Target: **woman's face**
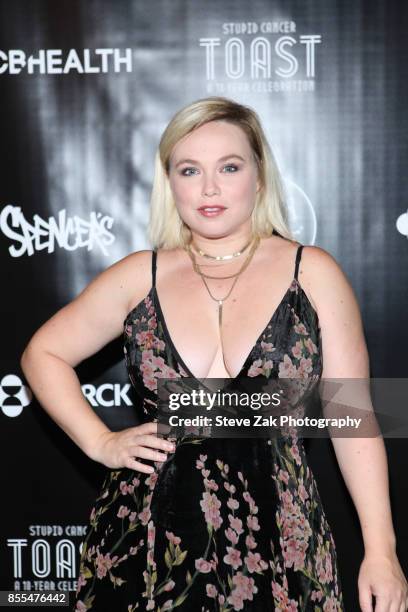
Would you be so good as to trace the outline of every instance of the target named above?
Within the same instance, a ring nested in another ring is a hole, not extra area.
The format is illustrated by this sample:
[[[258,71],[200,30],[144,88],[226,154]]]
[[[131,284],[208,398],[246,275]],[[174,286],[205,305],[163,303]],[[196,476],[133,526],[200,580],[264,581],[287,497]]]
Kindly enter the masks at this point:
[[[236,125],[226,121],[216,120],[201,126],[180,140],[174,147],[170,157],[169,178],[177,209],[182,219],[194,233],[209,238],[227,236],[244,231],[250,233],[251,216],[260,184],[258,180],[257,166],[247,137],[243,130]]]

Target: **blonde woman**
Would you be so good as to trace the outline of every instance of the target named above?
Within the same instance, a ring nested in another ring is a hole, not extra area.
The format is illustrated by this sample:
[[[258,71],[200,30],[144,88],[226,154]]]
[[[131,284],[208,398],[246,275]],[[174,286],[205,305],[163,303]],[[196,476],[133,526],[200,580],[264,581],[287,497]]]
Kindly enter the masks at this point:
[[[351,287],[335,260],[323,249],[297,244],[288,230],[279,174],[256,113],[250,108],[222,97],[209,97],[186,106],[173,117],[162,136],[156,158],[149,235],[153,249],[132,253],[100,274],[72,301],[35,332],[20,361],[29,384],[48,413],[90,458],[108,467],[106,479],[92,511],[82,554],[75,610],[105,611],[178,610],[197,611],[345,610],[335,545],[301,439],[293,438],[290,444],[266,439],[205,439],[190,442],[176,438],[173,443],[157,434],[157,387],[159,378],[254,378],[365,378],[370,372],[359,310]],[[402,612],[407,606],[407,584],[398,561],[388,493],[386,457],[382,438],[333,438],[335,453],[360,519],[366,551],[358,577],[361,610],[372,611],[372,594],[376,599],[376,611]],[[74,367],[123,332],[126,368],[141,401],[137,407],[142,424],[117,432],[110,431],[84,400]]]

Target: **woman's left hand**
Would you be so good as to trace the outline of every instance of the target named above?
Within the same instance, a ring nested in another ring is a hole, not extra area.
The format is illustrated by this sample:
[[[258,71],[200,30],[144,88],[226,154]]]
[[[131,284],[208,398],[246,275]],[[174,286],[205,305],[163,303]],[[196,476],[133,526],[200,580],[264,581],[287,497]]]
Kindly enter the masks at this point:
[[[375,598],[375,612],[406,612],[408,609],[408,586],[407,581],[403,573],[396,554],[388,555],[382,555],[366,554],[361,564],[358,579],[359,601],[362,612],[373,612],[372,599],[373,595]]]

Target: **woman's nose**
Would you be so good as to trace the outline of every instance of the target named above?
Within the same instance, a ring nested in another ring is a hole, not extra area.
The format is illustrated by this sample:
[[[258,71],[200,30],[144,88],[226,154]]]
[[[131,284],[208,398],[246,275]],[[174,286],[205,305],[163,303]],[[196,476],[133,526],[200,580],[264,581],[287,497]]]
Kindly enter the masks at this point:
[[[211,179],[207,179],[204,183],[203,190],[203,194],[208,196],[215,195],[215,194],[219,195],[220,192],[218,187],[215,181]]]

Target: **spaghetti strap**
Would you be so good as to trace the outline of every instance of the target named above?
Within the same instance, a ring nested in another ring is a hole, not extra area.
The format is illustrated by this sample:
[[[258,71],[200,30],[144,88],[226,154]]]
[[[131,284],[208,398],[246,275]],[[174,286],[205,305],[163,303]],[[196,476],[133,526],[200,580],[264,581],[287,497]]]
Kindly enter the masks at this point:
[[[208,605],[208,597],[225,591],[234,609],[270,612],[274,610],[344,610],[335,544],[303,442],[304,434],[291,436],[291,449],[288,453],[286,434],[276,436],[272,445],[269,436],[248,437],[245,441],[245,478],[243,474],[242,446],[235,433],[228,437],[210,436],[203,418],[190,436],[190,430],[176,424],[157,434],[175,442],[169,458],[156,467],[156,475],[137,472],[125,466],[110,472],[97,495],[97,512],[92,511],[80,562],[80,586],[75,594],[77,610],[91,608],[88,612],[124,610],[120,602],[133,602],[127,609],[148,610],[150,601],[156,610],[177,607],[177,601],[184,612],[222,608]],[[292,277],[289,287],[250,350],[240,370],[234,378],[224,378],[235,388],[242,388],[247,380],[256,381],[263,389],[274,372],[286,378],[300,377],[303,384],[291,389],[288,418],[300,416],[317,417],[312,396],[317,391],[323,368],[323,356],[318,317],[300,284]],[[199,387],[212,392],[220,385],[202,384],[202,378],[217,381],[210,373],[197,379],[184,362],[169,332],[156,288],[152,287],[148,294],[126,317],[123,336],[124,361],[135,398],[134,406],[139,423],[157,423],[159,415],[173,408],[171,391],[178,392],[184,380],[183,391]],[[291,505],[296,504],[296,529],[308,546],[296,558],[297,568],[290,571],[284,593],[287,606],[274,606],[270,587],[277,584],[277,558],[283,566],[289,550],[289,565],[293,566],[290,545],[294,541],[290,532],[285,541],[279,536],[288,523],[288,493]],[[228,576],[236,558],[242,576],[252,582],[236,589],[215,586],[194,578],[196,571],[207,573],[205,546],[207,541],[208,556],[216,550],[214,577]],[[231,524],[231,506],[235,526],[239,523],[242,539],[251,540],[260,554],[239,558],[244,545],[230,549],[230,540],[219,526]],[[201,366],[204,370],[207,353],[200,344],[204,336],[191,329],[191,355],[201,355]],[[302,249],[299,242],[293,241],[285,252],[285,262],[295,254],[297,277]],[[151,246],[153,284],[157,274],[159,245],[154,252]],[[249,509],[235,500],[244,488],[247,492]],[[115,576],[105,572],[107,555],[115,550],[108,567],[115,565]],[[310,573],[321,563],[322,550],[328,571]],[[229,494],[212,495],[227,480]],[[314,496],[312,505],[308,495],[300,492],[298,474],[301,465],[302,489]],[[307,605],[315,593],[319,598],[319,605]],[[165,380],[180,382],[176,387],[161,382]],[[154,468],[157,462],[147,458],[144,462]],[[183,576],[191,576],[185,589]],[[146,277],[148,270],[148,255],[146,251]],[[183,313],[178,312],[181,326]],[[189,326],[184,324],[185,336]]]
[[[156,272],[157,262],[156,264],[157,256],[157,252],[158,251],[154,250],[152,252],[152,286],[155,287],[156,281]]]
[[[298,280],[298,276],[299,264],[300,263],[303,246],[304,245],[300,245],[297,250],[296,256],[295,267],[295,272],[294,276],[295,280]]]

